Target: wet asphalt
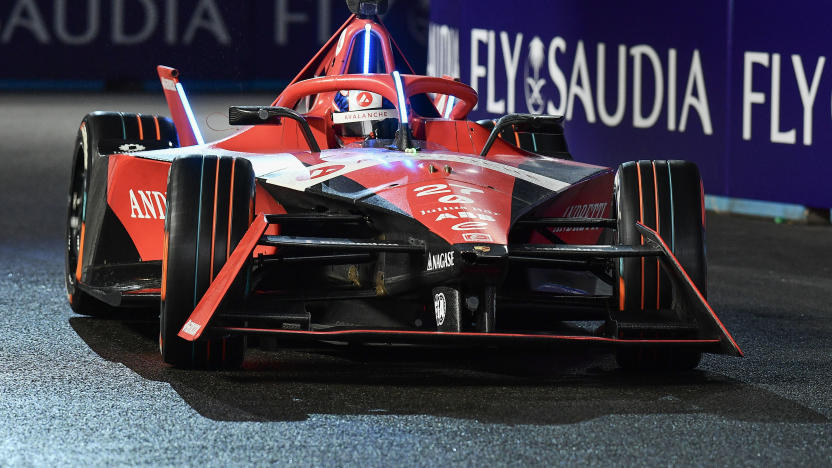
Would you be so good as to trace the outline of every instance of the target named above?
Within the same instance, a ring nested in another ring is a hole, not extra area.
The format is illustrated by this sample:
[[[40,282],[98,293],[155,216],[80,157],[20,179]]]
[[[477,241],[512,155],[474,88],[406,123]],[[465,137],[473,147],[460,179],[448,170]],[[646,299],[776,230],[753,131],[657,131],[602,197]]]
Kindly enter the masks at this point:
[[[163,98],[155,95],[120,95],[0,94],[0,466],[107,465],[297,465],[301,466],[486,465],[830,465],[832,432],[832,229],[713,214],[708,216],[709,300],[747,355],[744,359],[707,355],[698,371],[675,375],[635,375],[620,371],[605,350],[579,348],[515,352],[365,346],[250,351],[243,370],[231,372],[188,372],[164,366],[156,349],[157,321],[148,313],[101,320],[73,314],[66,301],[63,282],[63,232],[72,143],[83,114],[94,109],[166,113]],[[228,104],[255,104],[270,101],[269,96],[193,96],[198,120],[215,128],[208,138],[230,134],[222,116]]]

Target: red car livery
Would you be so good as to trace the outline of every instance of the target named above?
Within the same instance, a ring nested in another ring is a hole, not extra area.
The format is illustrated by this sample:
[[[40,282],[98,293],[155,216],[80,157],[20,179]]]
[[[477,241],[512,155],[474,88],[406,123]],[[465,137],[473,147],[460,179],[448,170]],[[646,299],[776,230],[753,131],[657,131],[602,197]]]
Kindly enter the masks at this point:
[[[68,208],[66,281],[69,300],[77,312],[96,315],[121,307],[160,304],[160,348],[165,362],[182,367],[234,367],[243,362],[247,336],[264,335],[286,340],[350,341],[503,346],[592,343],[613,348],[621,365],[630,368],[685,369],[697,366],[702,352],[742,355],[738,347],[707,302],[702,187],[696,165],[682,161],[635,161],[611,169],[574,161],[567,148],[562,116],[511,114],[494,121],[471,122],[465,118],[477,103],[477,92],[452,77],[415,76],[378,17],[384,2],[358,2],[353,14],[271,105],[230,107],[229,122],[244,129],[225,140],[204,143],[175,68],[158,67],[172,118],[126,113],[92,113],[83,120],[76,143]]]

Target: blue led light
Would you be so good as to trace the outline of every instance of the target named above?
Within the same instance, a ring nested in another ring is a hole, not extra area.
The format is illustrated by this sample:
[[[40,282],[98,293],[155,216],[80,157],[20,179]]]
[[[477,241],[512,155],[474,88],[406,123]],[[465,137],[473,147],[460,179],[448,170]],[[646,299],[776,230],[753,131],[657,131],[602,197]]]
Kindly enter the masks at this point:
[[[392,167],[392,165],[391,160],[390,160],[386,157],[381,155],[377,155],[374,159],[379,162],[379,163],[383,168],[388,169]]]
[[[447,99],[447,102],[445,108],[444,117],[445,119],[449,119],[455,103],[455,96],[449,95]]]
[[[403,124],[408,124],[406,102],[400,75],[398,71],[393,71],[392,75],[394,79],[395,84],[397,93],[398,107],[400,115],[400,119]]]
[[[364,49],[363,74],[369,74],[370,46],[371,48],[370,42],[372,26],[369,23],[365,25],[364,44]]]
[[[193,131],[195,138],[200,145],[204,144],[204,140],[198,127],[188,100],[183,87],[182,87],[181,83],[176,83],[176,88],[183,106],[190,125]]]

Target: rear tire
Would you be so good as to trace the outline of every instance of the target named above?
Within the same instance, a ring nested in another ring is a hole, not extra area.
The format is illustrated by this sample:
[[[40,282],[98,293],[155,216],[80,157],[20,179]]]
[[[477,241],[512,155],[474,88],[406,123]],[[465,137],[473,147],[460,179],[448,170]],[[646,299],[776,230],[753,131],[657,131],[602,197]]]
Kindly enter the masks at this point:
[[[250,225],[253,216],[255,184],[252,168],[249,160],[211,156],[189,156],[173,160],[168,179],[168,209],[165,228],[165,247],[163,261],[162,297],[160,319],[160,350],[164,361],[177,367],[190,368],[238,368],[244,359],[245,341],[243,337],[237,336],[187,341],[177,336],[179,331]],[[229,290],[224,304],[242,299],[246,294],[245,274],[241,274]]]
[[[702,186],[697,165],[686,161],[639,161],[622,164],[616,172],[614,194],[617,211],[617,243],[621,245],[640,245],[644,242],[634,223],[639,222],[659,233],[705,298],[707,295],[707,270],[705,254],[705,229]],[[687,321],[687,317],[667,317],[667,311],[672,308],[672,286],[669,276],[661,269],[658,258],[621,258],[617,266],[619,303],[616,316],[628,321],[660,322],[664,320]],[[624,348],[617,351],[617,361],[623,368],[643,370],[687,370],[697,366],[701,358],[701,352],[684,348],[655,347],[651,348]]]

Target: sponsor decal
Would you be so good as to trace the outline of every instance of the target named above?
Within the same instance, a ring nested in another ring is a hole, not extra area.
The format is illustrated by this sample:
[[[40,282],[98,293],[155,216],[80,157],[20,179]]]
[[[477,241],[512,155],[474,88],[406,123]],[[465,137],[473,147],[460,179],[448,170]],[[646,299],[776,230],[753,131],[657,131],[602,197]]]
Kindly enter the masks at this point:
[[[134,152],[143,151],[147,148],[146,147],[140,144],[130,143],[126,144],[123,144],[118,147],[119,150],[125,152]]]
[[[435,221],[440,221],[444,219],[449,219],[470,218],[479,219],[485,221],[495,221],[495,218],[489,215],[477,213],[473,213],[465,211],[459,211],[461,212],[451,213],[443,213],[436,217]]]
[[[367,92],[361,92],[356,99],[358,106],[364,108],[362,107],[367,107],[371,105],[373,101],[373,97]]]
[[[340,124],[370,120],[381,120],[389,118],[397,118],[397,113],[395,109],[374,109],[370,110],[361,110],[346,112],[332,114],[333,123]]]
[[[5,20],[0,30],[0,43],[19,46],[22,37],[32,35],[40,43],[45,45],[78,46],[100,46],[104,44],[119,46],[156,45],[163,41],[166,46],[190,45],[197,41],[201,44],[211,37],[213,44],[230,45],[232,40],[220,0],[202,0],[193,3],[146,1],[133,2],[117,1],[110,2],[92,1],[83,2],[20,0],[6,0],[0,3],[0,16]],[[297,22],[298,14],[287,12],[285,7],[276,9],[275,33],[279,34],[289,22]],[[326,15],[327,26],[330,18]],[[278,6],[287,2],[277,2]]]
[[[495,220],[493,219],[486,219],[494,216],[498,216],[501,214],[494,211],[473,206],[468,206],[464,207],[460,206],[455,206],[449,207],[441,206],[436,208],[420,210],[419,214],[423,216],[427,214],[458,211],[465,210],[470,212],[472,211],[477,213],[477,217],[484,220]],[[464,215],[456,217],[474,217]]]
[[[325,167],[317,168],[310,172],[309,177],[311,179],[313,179],[326,176],[332,173],[341,170],[346,166],[339,164],[335,164],[337,165],[333,165]]]
[[[414,191],[417,192],[417,197],[442,194],[447,193],[451,195],[444,195],[438,198],[438,202],[450,204],[452,203],[463,204],[467,204],[474,203],[474,200],[464,195],[470,195],[478,193],[484,193],[484,191],[479,189],[451,183],[452,184],[432,184],[415,188]],[[450,187],[456,188],[462,195],[456,194],[452,194]]]
[[[563,213],[562,217],[567,218],[602,218],[608,205],[607,201],[598,203],[570,205]],[[572,227],[567,227],[565,228],[556,228],[551,231],[556,232],[564,232],[575,231],[596,230],[600,228]]]
[[[464,233],[462,236],[465,241],[470,242],[493,242],[493,239],[491,235],[486,233]]]
[[[201,327],[202,326],[191,320],[187,320],[189,321],[183,326],[182,331],[187,334],[193,336],[198,332]]]
[[[375,93],[364,91],[351,90],[349,93],[348,103],[349,101],[349,110],[359,110],[377,108],[381,106],[381,96]]]
[[[131,213],[130,218],[149,219],[155,219],[164,220],[166,209],[166,194],[162,192],[149,190],[136,190],[130,189],[129,193]]]
[[[434,304],[437,327],[443,325],[445,320],[446,314],[447,305],[446,300],[444,293],[437,293],[434,297]]]
[[[414,191],[418,192],[417,197],[447,193],[452,193],[451,187],[457,188],[463,194],[467,195],[475,193],[484,193],[484,191],[476,188],[475,188],[452,183],[448,184],[432,184],[415,188]],[[465,203],[472,203],[472,200]],[[442,203],[448,203],[450,202],[444,201]]]
[[[451,229],[455,231],[472,230],[477,230],[484,229],[488,227],[488,223],[484,222],[463,222],[454,225]]]
[[[454,252],[452,251],[436,254],[428,254],[428,260],[427,264],[426,271],[432,271],[441,269],[450,268],[454,266]]]
[[[445,220],[462,220],[451,227],[453,231],[484,230],[489,227],[488,223],[495,222],[498,214],[492,211],[469,206],[441,207],[433,209],[421,210],[421,215],[432,213],[437,213],[434,222],[439,222]],[[446,184],[433,184],[417,187],[413,189],[417,197],[439,195],[436,202],[448,204],[475,204],[475,196],[486,193],[481,189],[453,183]]]
[[[163,89],[170,91],[177,92],[176,84],[173,80],[166,78],[161,79]]]

